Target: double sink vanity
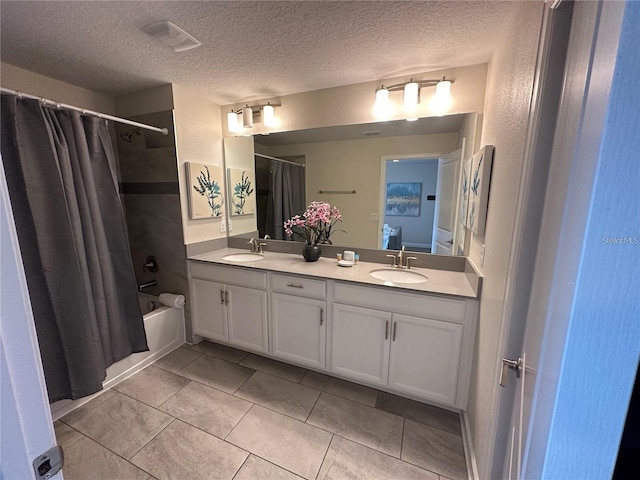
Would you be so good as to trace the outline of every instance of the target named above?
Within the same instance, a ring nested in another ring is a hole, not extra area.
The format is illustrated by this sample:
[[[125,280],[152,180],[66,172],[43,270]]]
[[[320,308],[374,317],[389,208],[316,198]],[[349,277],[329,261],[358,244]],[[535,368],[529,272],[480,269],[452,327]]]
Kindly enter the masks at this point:
[[[359,383],[452,409],[466,410],[478,308],[479,279],[475,273],[422,268],[400,269],[378,263],[360,262],[349,268],[339,266],[335,259],[322,257],[316,262],[306,262],[300,254],[280,253],[267,251],[261,254],[230,247],[189,257],[189,269],[193,333],[204,338]]]

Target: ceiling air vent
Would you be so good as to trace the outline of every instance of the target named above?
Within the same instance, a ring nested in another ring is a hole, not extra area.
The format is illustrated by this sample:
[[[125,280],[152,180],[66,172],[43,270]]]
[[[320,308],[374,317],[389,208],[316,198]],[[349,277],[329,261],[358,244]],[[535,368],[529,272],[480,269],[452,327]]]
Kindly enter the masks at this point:
[[[169,21],[162,21],[143,26],[141,30],[152,37],[171,48],[176,52],[189,50],[197,47],[201,45],[201,43],[191,35],[176,25]]]

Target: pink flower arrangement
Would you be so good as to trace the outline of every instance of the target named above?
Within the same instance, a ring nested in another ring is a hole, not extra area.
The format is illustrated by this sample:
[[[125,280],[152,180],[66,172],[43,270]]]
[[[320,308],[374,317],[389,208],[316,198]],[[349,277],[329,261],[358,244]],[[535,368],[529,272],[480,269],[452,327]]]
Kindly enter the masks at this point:
[[[288,237],[292,237],[294,233],[298,235],[304,239],[307,245],[313,246],[322,243],[330,243],[329,239],[332,233],[332,229],[336,222],[342,221],[342,216],[337,207],[331,207],[330,203],[314,201],[310,204],[302,215],[296,215],[284,223],[285,231]]]

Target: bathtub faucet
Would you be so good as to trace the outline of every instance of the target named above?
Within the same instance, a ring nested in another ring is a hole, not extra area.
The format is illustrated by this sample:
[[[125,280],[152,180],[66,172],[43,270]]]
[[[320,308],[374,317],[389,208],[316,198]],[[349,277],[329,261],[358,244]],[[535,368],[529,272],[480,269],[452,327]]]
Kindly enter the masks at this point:
[[[140,292],[145,288],[154,287],[152,286],[157,286],[157,281],[154,279],[153,279],[146,282],[144,282],[138,285],[138,291]]]

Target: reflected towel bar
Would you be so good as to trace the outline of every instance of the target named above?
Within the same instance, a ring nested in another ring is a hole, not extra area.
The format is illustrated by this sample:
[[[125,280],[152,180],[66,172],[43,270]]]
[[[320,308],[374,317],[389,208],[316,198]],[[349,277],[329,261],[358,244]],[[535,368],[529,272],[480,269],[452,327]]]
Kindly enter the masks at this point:
[[[319,190],[318,193],[321,194],[355,194],[356,190],[354,189],[352,190]]]

